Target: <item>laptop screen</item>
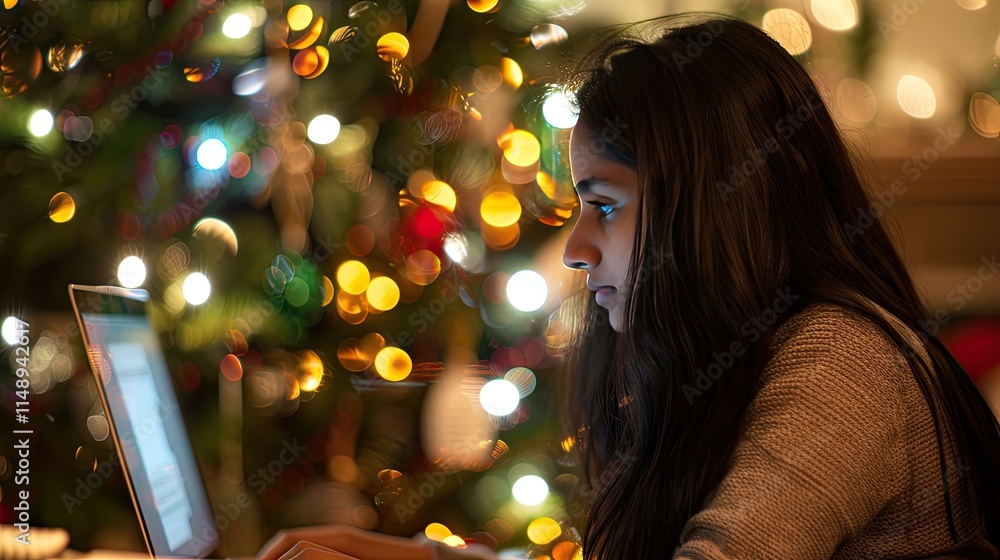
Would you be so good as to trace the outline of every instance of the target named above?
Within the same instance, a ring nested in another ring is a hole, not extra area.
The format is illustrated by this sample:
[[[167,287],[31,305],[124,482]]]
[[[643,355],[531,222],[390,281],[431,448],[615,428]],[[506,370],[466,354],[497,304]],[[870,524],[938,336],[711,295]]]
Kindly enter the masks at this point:
[[[122,295],[98,294],[77,286],[73,291],[90,360],[98,379],[129,483],[148,544],[154,557],[203,558],[217,547],[219,538],[201,478],[186,431],[157,334],[150,325],[141,301]]]

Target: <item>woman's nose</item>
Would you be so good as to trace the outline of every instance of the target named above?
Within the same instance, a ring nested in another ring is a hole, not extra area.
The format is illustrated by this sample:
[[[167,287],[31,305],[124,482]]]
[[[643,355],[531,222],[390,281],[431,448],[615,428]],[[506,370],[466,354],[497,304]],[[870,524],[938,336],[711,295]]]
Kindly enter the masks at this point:
[[[578,219],[567,241],[563,256],[564,267],[575,269],[591,270],[599,264],[600,260],[600,250],[586,237],[586,229]]]

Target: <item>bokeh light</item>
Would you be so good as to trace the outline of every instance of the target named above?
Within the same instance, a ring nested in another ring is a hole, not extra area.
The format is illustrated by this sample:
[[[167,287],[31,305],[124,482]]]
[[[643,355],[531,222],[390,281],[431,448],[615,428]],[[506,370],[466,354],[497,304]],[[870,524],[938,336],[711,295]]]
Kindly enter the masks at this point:
[[[305,350],[299,354],[299,361],[297,367],[297,377],[301,391],[309,392],[314,391],[321,385],[324,376],[325,368],[323,363],[319,356],[311,350]]]
[[[917,76],[908,74],[901,77],[897,85],[897,101],[904,112],[915,118],[930,118],[936,111],[936,97],[933,89],[927,81]]]
[[[224,22],[222,27],[222,31],[225,36],[232,39],[239,39],[247,36],[252,28],[252,20],[246,13],[235,13],[228,16]]]
[[[432,180],[423,184],[421,188],[421,194],[424,199],[431,203],[445,208],[450,211],[454,211],[457,201],[456,195],[452,187],[443,181]]]
[[[525,130],[516,129],[507,134],[502,138],[504,158],[515,166],[524,167],[532,166],[539,161],[540,153],[540,145],[539,141],[534,134]]]
[[[517,62],[510,58],[504,57],[501,60],[501,70],[504,81],[514,89],[519,88],[523,81],[523,73]]]
[[[28,127],[30,133],[38,138],[46,135],[53,129],[54,121],[52,114],[47,110],[41,109],[32,114],[29,120]]]
[[[224,166],[228,160],[228,148],[221,140],[214,138],[210,138],[201,143],[197,149],[196,158],[199,165],[203,168],[209,170],[217,170]]]
[[[220,374],[229,381],[234,382],[238,381],[242,378],[243,372],[243,365],[240,359],[233,354],[228,354],[223,357],[220,363]]]
[[[854,0],[809,0],[809,9],[816,21],[821,25],[829,29],[837,31],[842,31],[850,29],[856,26],[858,19],[858,10]]]
[[[374,361],[374,366],[378,375],[387,380],[395,382],[401,381],[409,375],[412,369],[412,361],[408,354],[400,348],[391,346],[387,346],[378,352]]]
[[[1000,134],[1000,104],[996,98],[986,93],[980,92],[976,92],[971,96],[969,107],[969,120],[972,127],[976,133],[985,138],[997,138]]]
[[[810,48],[812,43],[812,33],[808,22],[801,14],[794,10],[786,8],[777,8],[769,11],[764,14],[761,27],[792,55],[802,54]]]
[[[370,274],[368,268],[361,261],[352,260],[342,263],[338,268],[336,274],[337,283],[343,291],[349,294],[358,295],[366,292],[370,282]]]
[[[183,283],[182,289],[185,300],[192,305],[200,305],[207,301],[211,292],[211,285],[208,278],[203,273],[195,272],[187,276]]]
[[[513,307],[523,312],[533,312],[541,308],[545,303],[548,293],[548,287],[543,277],[536,272],[529,270],[522,270],[512,275],[507,284],[506,289],[507,297]]]
[[[429,523],[424,531],[425,536],[430,540],[441,542],[448,536],[452,535],[452,533],[448,527],[440,523]]]
[[[468,7],[478,13],[486,13],[494,9],[498,4],[498,0],[467,0]]]
[[[503,191],[499,191],[488,194],[481,201],[480,211],[483,221],[492,226],[500,228],[510,226],[518,222],[521,215],[521,206],[516,196],[511,193]]]
[[[19,320],[15,317],[9,315],[3,322],[0,328],[0,332],[2,332],[2,337],[5,342],[10,345],[15,345],[18,341],[17,333]]]
[[[568,38],[568,33],[564,28],[556,24],[546,23],[534,25],[530,32],[529,39],[532,44],[537,50],[545,46],[560,43],[564,41]]]
[[[517,387],[512,383],[504,379],[495,379],[484,384],[480,391],[479,399],[481,404],[486,411],[495,416],[506,416],[516,409],[520,401],[520,394]]]
[[[313,12],[310,6],[303,4],[298,4],[289,8],[287,14],[287,19],[290,29],[294,31],[300,31],[309,26],[313,19]]]
[[[535,544],[544,546],[550,543],[562,534],[562,530],[559,524],[554,519],[547,517],[542,517],[532,521],[527,528],[527,535],[530,541]]]
[[[74,200],[67,192],[59,192],[50,199],[49,206],[49,218],[56,223],[64,223],[72,219],[75,215],[76,205]]]
[[[526,475],[519,478],[512,486],[512,494],[516,501],[527,506],[535,506],[540,504],[547,498],[549,490],[548,486],[544,479],[536,475]]]
[[[380,37],[377,42],[377,53],[380,58],[385,61],[396,60],[402,60],[408,54],[409,48],[409,42],[405,36],[396,32],[390,32]]]
[[[341,125],[338,119],[332,115],[322,114],[313,118],[308,126],[307,135],[310,140],[314,143],[324,145],[328,144],[336,140],[340,133]]]
[[[136,288],[142,285],[146,276],[146,268],[142,259],[137,256],[128,256],[121,261],[117,271],[117,275],[120,285],[126,288]]]
[[[380,311],[387,311],[396,306],[400,298],[400,291],[398,285],[389,277],[383,276],[372,279],[368,286],[366,293],[366,297],[371,307]]]
[[[325,46],[317,45],[305,49],[296,54],[293,60],[292,65],[293,71],[298,75],[308,79],[313,79],[323,73],[326,69],[329,63],[330,58],[329,51]]]
[[[406,266],[406,275],[409,280],[415,284],[423,286],[431,284],[438,276],[441,271],[441,263],[439,258],[432,251],[425,249],[421,249],[414,252],[407,257]]]
[[[571,97],[566,91],[562,89],[552,91],[546,95],[542,105],[542,112],[546,122],[551,126],[558,129],[568,129],[574,127],[578,120],[578,115],[574,110]]]

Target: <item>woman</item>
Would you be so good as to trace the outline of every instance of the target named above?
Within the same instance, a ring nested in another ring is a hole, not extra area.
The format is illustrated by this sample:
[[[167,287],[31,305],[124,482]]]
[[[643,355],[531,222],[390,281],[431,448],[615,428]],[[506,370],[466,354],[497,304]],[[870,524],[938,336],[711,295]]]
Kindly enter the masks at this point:
[[[586,56],[576,87],[580,116],[570,141],[571,166],[582,208],[563,255],[566,266],[587,271],[590,290],[568,361],[567,420],[579,437],[590,488],[584,534],[585,559],[634,558],[1000,558],[1000,429],[995,416],[959,365],[932,335],[936,330],[882,222],[881,213],[813,82],[801,65],[763,31],[734,18],[688,14],[659,19],[666,29],[650,37],[619,33]],[[376,548],[405,542],[364,533],[365,543],[342,534],[337,538],[357,544],[349,552],[366,559],[382,557]],[[296,541],[323,540],[326,529],[282,536],[265,556],[274,557]]]

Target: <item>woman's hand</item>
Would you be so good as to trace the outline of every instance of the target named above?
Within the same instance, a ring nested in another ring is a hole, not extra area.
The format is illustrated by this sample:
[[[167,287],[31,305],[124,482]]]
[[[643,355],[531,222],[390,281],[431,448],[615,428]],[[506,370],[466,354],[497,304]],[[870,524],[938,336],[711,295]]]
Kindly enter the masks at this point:
[[[366,531],[345,525],[310,527],[281,531],[262,547],[257,556],[257,560],[334,560],[348,558],[360,560],[490,560],[497,557],[489,547],[478,544],[469,545],[465,548],[456,548],[424,539],[409,539]]]

